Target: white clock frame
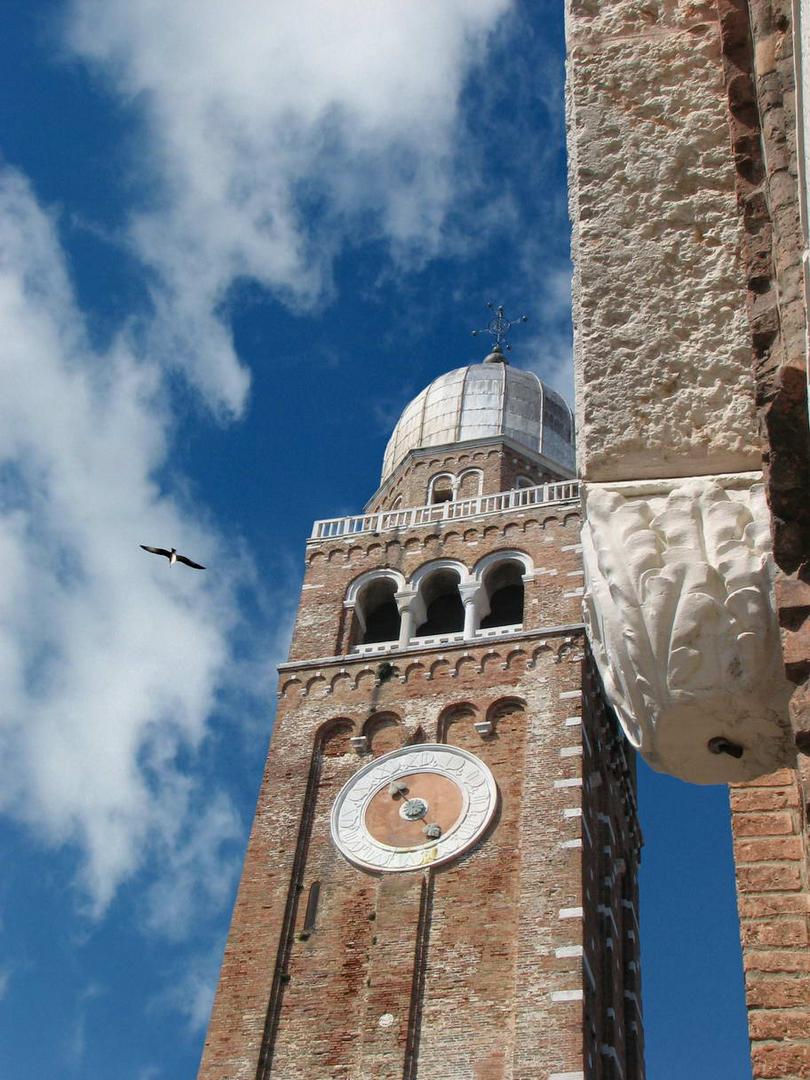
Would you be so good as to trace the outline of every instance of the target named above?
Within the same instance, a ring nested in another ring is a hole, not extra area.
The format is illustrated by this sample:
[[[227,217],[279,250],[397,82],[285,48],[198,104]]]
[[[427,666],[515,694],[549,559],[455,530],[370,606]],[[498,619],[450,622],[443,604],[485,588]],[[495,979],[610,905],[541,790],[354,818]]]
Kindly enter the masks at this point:
[[[461,748],[444,744],[418,744],[396,750],[371,761],[360,769],[341,789],[332,808],[330,825],[333,842],[346,859],[362,869],[377,872],[404,872],[441,864],[459,857],[477,842],[490,824],[498,805],[498,789],[491,771],[478,757]],[[365,816],[369,803],[381,789],[405,774],[434,772],[456,783],[463,796],[462,811],[454,825],[440,836],[410,847],[393,847],[380,842],[366,829]]]

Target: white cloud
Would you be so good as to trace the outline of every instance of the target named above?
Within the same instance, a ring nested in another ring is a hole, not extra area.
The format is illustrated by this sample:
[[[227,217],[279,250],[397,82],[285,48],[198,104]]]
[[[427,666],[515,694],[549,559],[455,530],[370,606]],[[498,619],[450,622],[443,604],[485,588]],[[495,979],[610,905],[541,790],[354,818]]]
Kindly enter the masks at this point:
[[[232,883],[239,868],[237,855],[232,842],[242,839],[242,826],[230,803],[221,792],[209,795],[203,808],[192,818],[186,784],[181,784],[178,792],[181,814],[176,814],[177,806],[163,806],[172,812],[164,818],[160,855],[165,870],[146,893],[148,928],[170,938],[179,939],[187,937],[193,926],[200,923],[208,906],[216,911],[222,908],[230,897]]]
[[[86,1052],[87,1040],[88,1015],[91,1003],[102,995],[104,991],[98,984],[91,983],[83,988],[76,998],[76,1011],[69,1033],[65,1049],[65,1061],[73,1070],[81,1067]]]
[[[182,367],[216,409],[237,415],[244,404],[250,378],[235,353],[223,309],[230,288],[241,278],[252,277],[294,305],[312,305],[329,295],[331,260],[346,238],[383,236],[398,258],[423,258],[437,252],[449,211],[470,181],[459,169],[459,99],[472,64],[484,58],[487,39],[512,0],[442,0],[441,4],[403,0],[301,0],[293,5],[281,0],[176,0],[169,6],[157,0],[72,0],[67,35],[75,52],[100,66],[120,95],[142,106],[146,125],[139,167],[151,173],[157,202],[134,218],[130,236],[140,258],[156,271],[154,347],[166,361]]]
[[[189,881],[194,874],[183,853],[201,832],[221,840],[233,831],[224,802],[210,799],[214,817],[197,814],[195,786],[175,763],[178,750],[193,753],[203,740],[229,655],[228,636],[238,619],[235,595],[240,568],[202,575],[141,552],[139,542],[175,545],[206,563],[218,564],[219,539],[187,502],[162,490],[155,478],[170,454],[170,424],[157,367],[134,354],[122,337],[106,352],[95,351],[85,335],[53,224],[19,173],[0,171],[0,471],[0,655],[0,805],[51,844],[75,843],[82,854],[81,881],[96,913],[104,910],[119,884],[142,866],[148,852],[157,852],[153,870],[181,868]],[[193,888],[220,890],[205,863]]]
[[[168,1008],[184,1017],[188,1034],[196,1036],[205,1029],[209,1019],[216,989],[222,957],[223,941],[218,941],[215,947],[183,956],[182,967],[170,971],[165,979],[165,988],[147,1003],[150,1010],[163,1015]]]
[[[532,370],[548,385],[563,396],[570,405],[574,402],[573,343],[570,319],[571,305],[571,264],[548,266],[548,260],[532,259],[531,253],[535,251],[535,245],[528,244],[525,256],[526,275],[532,274],[538,285],[531,291],[542,298],[531,315],[527,331],[516,344],[516,352],[520,366]],[[543,328],[539,330],[533,329],[539,325]]]
[[[225,797],[201,793],[176,760],[199,749],[229,669],[266,683],[266,665],[230,657],[230,638],[239,618],[236,588],[253,574],[247,556],[231,556],[229,573],[199,575],[143,554],[137,543],[171,544],[216,565],[221,540],[188,497],[157,482],[171,467],[173,413],[165,382],[166,366],[180,366],[216,411],[239,414],[250,380],[234,350],[226,310],[229,291],[243,278],[253,278],[293,305],[315,305],[329,295],[332,258],[347,240],[382,236],[398,259],[422,259],[434,253],[467,182],[459,164],[460,98],[470,67],[484,58],[488,38],[512,0],[446,0],[442,3],[306,0],[292,6],[277,0],[178,0],[168,8],[157,0],[69,0],[65,31],[76,53],[97,64],[117,93],[138,103],[144,119],[135,178],[144,197],[130,219],[129,240],[150,274],[155,315],[137,343],[124,332],[102,351],[90,342],[53,224],[19,173],[0,170],[0,549],[0,684],[0,806],[52,845],[71,843],[81,853],[80,880],[96,914],[105,910],[119,885],[148,864],[156,879],[147,895],[147,924],[167,934],[181,935],[187,905],[220,901],[232,867],[226,851],[238,828]]]

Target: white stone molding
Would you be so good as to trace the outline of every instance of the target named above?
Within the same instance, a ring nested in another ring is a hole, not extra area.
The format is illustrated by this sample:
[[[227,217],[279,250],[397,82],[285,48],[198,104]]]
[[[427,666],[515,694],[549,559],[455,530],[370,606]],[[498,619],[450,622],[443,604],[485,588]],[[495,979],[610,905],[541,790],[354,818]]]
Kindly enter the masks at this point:
[[[413,574],[408,583],[409,587],[416,590],[420,590],[426,580],[438,571],[447,570],[457,573],[459,578],[459,584],[465,584],[471,581],[471,577],[467,568],[462,562],[452,559],[441,558],[432,560],[420,566]]]
[[[455,474],[444,471],[431,477],[428,485],[427,500],[428,504],[433,504],[435,488],[439,481],[448,481],[454,500],[456,499],[456,494],[458,489],[459,481]]]
[[[768,514],[759,473],[674,480],[587,485],[584,496],[583,554],[586,578],[583,616],[605,689],[629,740],[654,768],[700,784],[749,780],[790,761],[787,703],[791,688],[783,674],[773,595]],[[719,737],[742,749],[741,757],[709,751],[709,741]]]
[[[399,649],[406,649],[416,628],[426,619],[426,609],[423,598],[415,588],[401,588],[394,596],[400,616],[400,635],[398,645]]]
[[[478,479],[477,490],[474,495],[461,496],[455,495],[456,498],[476,498],[480,496],[483,489],[484,472],[480,468],[474,467],[466,468],[459,473],[454,491],[456,494],[460,489],[462,484],[466,477],[474,474]],[[528,486],[535,486],[535,482],[531,479]]]
[[[482,557],[474,566],[472,573],[476,581],[482,582],[486,572],[494,566],[507,562],[518,563],[523,566],[524,574],[524,581],[531,580],[534,573],[534,565],[530,556],[525,552],[514,549],[505,549],[492,552]]]
[[[479,840],[491,822],[498,804],[498,790],[492,773],[482,761],[466,750],[445,744],[420,744],[393,751],[370,762],[358,770],[339,792],[332,809],[330,822],[332,839],[338,849],[350,862],[363,869],[378,872],[403,872],[440,864],[459,857]],[[374,836],[366,826],[366,812],[374,796],[399,778],[413,773],[436,773],[456,784],[462,794],[462,811],[453,825],[440,835],[410,847],[392,847]]]
[[[389,568],[379,568],[364,573],[355,578],[348,588],[344,605],[348,607],[356,604],[358,598],[361,591],[375,580],[386,579],[393,581],[397,591],[405,587],[405,578],[399,571]]]
[[[474,581],[460,586],[459,591],[464,607],[464,624],[463,633],[465,639],[474,639],[479,629],[481,620],[489,614],[490,608],[488,598],[481,582]]]
[[[487,737],[492,735],[494,731],[494,726],[492,720],[480,720],[474,722],[473,726],[475,730],[482,738]]]

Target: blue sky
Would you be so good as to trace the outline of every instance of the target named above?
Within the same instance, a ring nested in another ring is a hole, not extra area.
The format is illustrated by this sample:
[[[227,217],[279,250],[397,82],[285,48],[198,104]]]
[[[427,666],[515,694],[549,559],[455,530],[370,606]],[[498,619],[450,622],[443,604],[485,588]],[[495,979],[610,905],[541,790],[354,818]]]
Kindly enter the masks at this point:
[[[530,319],[514,336],[514,359],[571,397],[568,233],[562,103],[562,5],[504,0],[446,0],[441,3],[220,0],[6,0],[0,11],[0,555],[0,763],[0,1076],[21,1080],[47,1075],[105,1080],[180,1080],[194,1074],[272,720],[275,664],[283,659],[311,520],[358,510],[376,487],[386,437],[404,404],[437,374],[480,357],[469,330],[482,324],[489,298]],[[641,917],[650,1080],[736,1080],[749,1074],[725,790],[690,788],[641,768],[641,806],[646,836]],[[174,544],[212,567],[205,577],[171,572],[139,551],[140,543]]]

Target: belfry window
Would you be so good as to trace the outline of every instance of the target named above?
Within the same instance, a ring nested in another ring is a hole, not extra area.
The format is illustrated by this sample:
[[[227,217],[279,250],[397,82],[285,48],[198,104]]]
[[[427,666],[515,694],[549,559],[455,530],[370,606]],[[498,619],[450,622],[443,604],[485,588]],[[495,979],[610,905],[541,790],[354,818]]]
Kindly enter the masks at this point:
[[[397,587],[396,583],[388,577],[381,577],[373,580],[364,587],[358,597],[356,612],[360,633],[359,644],[369,644],[381,642],[397,641],[400,630],[400,617],[395,598]]]
[[[428,503],[432,505],[445,502],[453,501],[454,495],[454,478],[449,474],[441,474],[433,478],[430,483],[428,493]]]
[[[461,632],[464,626],[464,614],[463,605],[459,591],[459,581],[457,573],[451,570],[438,570],[425,581],[421,590],[426,612],[426,619],[416,630],[416,637],[428,637],[441,634]]]
[[[484,586],[489,603],[490,612],[480,623],[480,629],[523,624],[524,599],[523,566],[515,562],[508,561],[500,563],[490,568],[484,578]]]

